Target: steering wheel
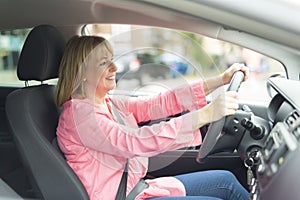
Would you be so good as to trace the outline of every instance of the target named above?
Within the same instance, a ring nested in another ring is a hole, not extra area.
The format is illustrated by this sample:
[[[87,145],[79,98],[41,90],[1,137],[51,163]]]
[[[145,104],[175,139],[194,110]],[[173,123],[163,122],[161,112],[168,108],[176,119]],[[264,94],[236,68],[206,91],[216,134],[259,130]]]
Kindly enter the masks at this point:
[[[223,127],[225,127],[227,117],[224,117],[219,120],[211,123],[209,124],[208,130],[202,144],[201,144],[196,160],[199,162],[203,159],[207,157],[209,155],[213,153],[218,149],[226,148],[229,145],[225,144],[220,144],[220,141],[225,134],[225,133],[222,132]],[[238,91],[239,88],[244,78],[244,73],[241,71],[237,71],[233,75],[228,87],[227,91]],[[229,137],[227,140],[223,141],[223,143],[228,143],[232,142],[232,141]]]

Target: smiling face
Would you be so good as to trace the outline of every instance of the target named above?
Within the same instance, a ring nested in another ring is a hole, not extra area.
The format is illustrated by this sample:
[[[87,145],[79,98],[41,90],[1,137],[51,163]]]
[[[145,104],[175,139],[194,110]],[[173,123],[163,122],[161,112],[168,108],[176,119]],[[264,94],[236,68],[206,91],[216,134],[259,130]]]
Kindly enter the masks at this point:
[[[112,62],[113,56],[110,50],[107,48],[105,44],[101,44],[96,47],[89,55],[86,59],[84,64],[85,68],[85,88],[87,97],[98,103],[102,103],[104,98],[110,90],[115,89],[116,85],[116,73],[117,69],[116,65]]]

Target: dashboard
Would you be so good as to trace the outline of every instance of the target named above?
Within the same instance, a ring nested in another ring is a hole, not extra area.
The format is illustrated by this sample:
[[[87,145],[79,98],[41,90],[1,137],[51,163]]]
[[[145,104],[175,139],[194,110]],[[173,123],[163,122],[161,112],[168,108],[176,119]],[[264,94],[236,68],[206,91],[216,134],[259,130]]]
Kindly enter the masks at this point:
[[[300,88],[300,82],[281,78],[272,78],[267,83],[276,91],[276,95],[272,99],[268,108],[269,121],[272,128],[257,156],[259,161],[255,172],[256,178],[251,182],[250,187],[251,199],[270,200],[283,200],[281,199],[294,200],[299,199],[300,195],[300,172],[299,168],[300,164],[300,148],[299,144],[300,136],[300,97],[298,92]]]

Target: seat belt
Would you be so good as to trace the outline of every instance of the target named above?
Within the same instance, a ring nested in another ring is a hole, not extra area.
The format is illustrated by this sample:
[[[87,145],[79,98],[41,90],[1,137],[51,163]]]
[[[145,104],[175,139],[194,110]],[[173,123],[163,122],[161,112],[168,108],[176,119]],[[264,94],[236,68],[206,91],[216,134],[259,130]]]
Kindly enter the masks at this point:
[[[127,181],[128,173],[128,167],[129,163],[128,158],[122,175],[122,176],[119,186],[116,196],[116,199],[114,200],[125,200],[126,198]]]
[[[126,198],[127,181],[128,173],[129,160],[128,158],[122,175],[122,177],[119,186],[116,196],[116,199],[114,200],[134,200],[137,195],[145,189],[149,187],[148,183],[146,182],[144,181],[146,180],[141,179],[130,192]],[[112,110],[117,119],[120,124],[125,125],[125,124],[119,113],[113,104],[111,104],[112,106]]]
[[[114,200],[125,200],[126,198],[127,181],[128,173],[128,169],[129,161],[128,158],[122,175],[122,177],[119,186],[116,196],[116,199]],[[117,119],[117,121],[121,124],[125,125],[125,124],[119,113],[116,109],[114,105],[112,103],[112,110]]]

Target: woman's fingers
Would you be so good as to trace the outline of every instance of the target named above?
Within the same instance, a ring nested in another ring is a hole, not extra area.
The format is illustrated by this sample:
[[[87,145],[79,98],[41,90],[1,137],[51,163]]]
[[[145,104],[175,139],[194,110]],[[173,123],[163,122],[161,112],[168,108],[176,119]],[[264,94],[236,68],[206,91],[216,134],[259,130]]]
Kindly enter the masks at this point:
[[[240,70],[244,73],[244,81],[248,79],[249,75],[250,72],[248,67],[244,65],[242,65]]]
[[[233,75],[236,71],[242,71],[244,74],[244,81],[248,79],[249,75],[249,68],[242,63],[235,63],[229,67],[223,74],[223,80],[225,83],[229,83]]]
[[[218,96],[212,103],[213,108],[212,111],[213,112],[212,115],[214,120],[217,120],[225,116],[231,115],[235,113],[235,112],[239,107],[238,100],[238,96],[237,92],[233,91],[229,91],[225,93]]]
[[[224,116],[231,115],[235,113],[235,112],[239,107],[238,100],[238,96],[237,92],[233,91],[228,91],[230,92],[226,92],[225,95],[224,107],[225,111]]]

